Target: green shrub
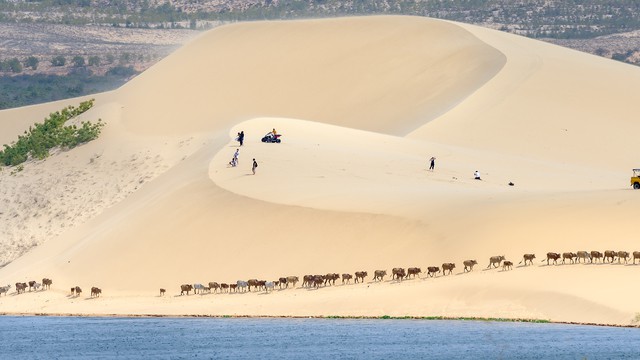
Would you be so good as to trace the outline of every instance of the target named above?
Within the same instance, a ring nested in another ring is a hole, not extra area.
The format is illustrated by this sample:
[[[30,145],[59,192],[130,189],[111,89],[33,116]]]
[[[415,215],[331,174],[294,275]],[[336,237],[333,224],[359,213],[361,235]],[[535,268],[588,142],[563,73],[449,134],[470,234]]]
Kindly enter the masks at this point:
[[[24,162],[31,158],[43,159],[49,156],[49,152],[52,148],[59,147],[63,149],[70,149],[87,142],[95,139],[99,136],[104,123],[99,119],[97,123],[86,122],[82,122],[80,127],[75,125],[65,126],[66,122],[89,110],[93,105],[94,99],[83,102],[77,107],[69,106],[60,111],[51,114],[45,119],[43,123],[37,123],[22,135],[18,136],[18,140],[10,145],[4,144],[4,150],[0,150],[0,164],[8,166],[14,166]]]

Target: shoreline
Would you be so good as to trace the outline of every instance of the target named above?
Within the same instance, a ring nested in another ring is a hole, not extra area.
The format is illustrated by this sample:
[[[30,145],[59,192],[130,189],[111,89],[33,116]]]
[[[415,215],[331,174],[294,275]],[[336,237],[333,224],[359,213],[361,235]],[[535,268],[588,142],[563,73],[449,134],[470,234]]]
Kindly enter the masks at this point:
[[[488,322],[500,322],[523,323],[576,325],[583,326],[612,327],[617,328],[640,328],[640,324],[636,325],[606,324],[600,323],[556,321],[543,319],[511,318],[491,317],[422,316],[337,316],[331,315],[321,316],[317,315],[307,316],[295,315],[287,316],[265,315],[214,315],[192,314],[177,315],[153,314],[105,314],[91,313],[87,314],[75,313],[24,313],[0,312],[0,317],[66,317],[89,318],[147,318],[194,319],[198,318],[221,319],[308,319],[331,320],[337,319],[342,320],[411,320],[434,321],[465,321]]]

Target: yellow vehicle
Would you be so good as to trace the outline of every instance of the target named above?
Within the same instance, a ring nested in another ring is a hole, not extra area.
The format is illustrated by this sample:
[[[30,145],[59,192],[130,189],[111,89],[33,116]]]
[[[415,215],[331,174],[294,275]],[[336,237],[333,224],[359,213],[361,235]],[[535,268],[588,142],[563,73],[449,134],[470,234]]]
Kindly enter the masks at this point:
[[[630,182],[634,189],[640,189],[640,169],[633,169],[634,176],[632,177],[631,178]]]

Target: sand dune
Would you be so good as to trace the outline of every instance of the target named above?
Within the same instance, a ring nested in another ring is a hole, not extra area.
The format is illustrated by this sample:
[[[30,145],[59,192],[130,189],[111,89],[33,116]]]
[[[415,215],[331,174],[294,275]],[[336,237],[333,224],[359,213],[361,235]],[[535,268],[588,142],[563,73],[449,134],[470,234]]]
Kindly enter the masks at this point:
[[[634,145],[640,125],[635,119],[640,69],[535,41],[472,26],[412,17],[374,17],[239,24],[217,28],[199,37],[118,90],[96,96],[96,107],[83,116],[89,119],[101,118],[108,123],[100,140],[28,165],[17,175],[5,169],[0,173],[3,261],[13,261],[0,270],[0,284],[53,277],[53,291],[0,297],[0,312],[23,313],[322,316],[466,316],[524,318],[631,325],[638,311],[632,286],[640,266],[599,264],[546,266],[541,261],[547,251],[640,250],[634,240],[638,194],[627,186],[631,168],[639,165]],[[179,284],[256,278],[273,279],[288,275],[351,273],[362,270],[370,272],[366,284],[277,291],[267,296],[251,294],[179,296]],[[458,264],[453,276],[397,282],[369,283],[374,269],[439,266],[445,261]],[[0,141],[9,142],[28,125],[67,103],[58,103],[0,112]],[[517,263],[524,252],[538,254],[535,266],[486,270],[490,255],[503,255]],[[66,296],[69,286],[102,287],[104,296],[91,301]],[[238,144],[232,139],[242,129],[247,135],[237,168],[227,165]],[[263,144],[259,139],[274,126],[282,135],[282,144]],[[478,259],[474,273],[462,274],[462,260]],[[437,157],[436,171],[427,171],[429,157]],[[258,160],[257,175],[251,175],[251,158]],[[159,287],[168,288],[167,298],[157,297]],[[473,180],[474,170],[481,170],[483,181]]]

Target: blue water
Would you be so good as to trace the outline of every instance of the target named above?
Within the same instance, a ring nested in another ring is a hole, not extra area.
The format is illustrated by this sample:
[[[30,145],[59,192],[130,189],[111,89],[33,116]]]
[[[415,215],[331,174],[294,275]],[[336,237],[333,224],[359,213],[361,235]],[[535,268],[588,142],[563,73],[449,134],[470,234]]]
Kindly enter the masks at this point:
[[[51,359],[75,358],[80,359],[148,358],[159,359],[434,359],[640,359],[640,329],[544,324],[467,321],[301,319],[235,319],[105,318],[41,317],[0,317],[0,358]]]

